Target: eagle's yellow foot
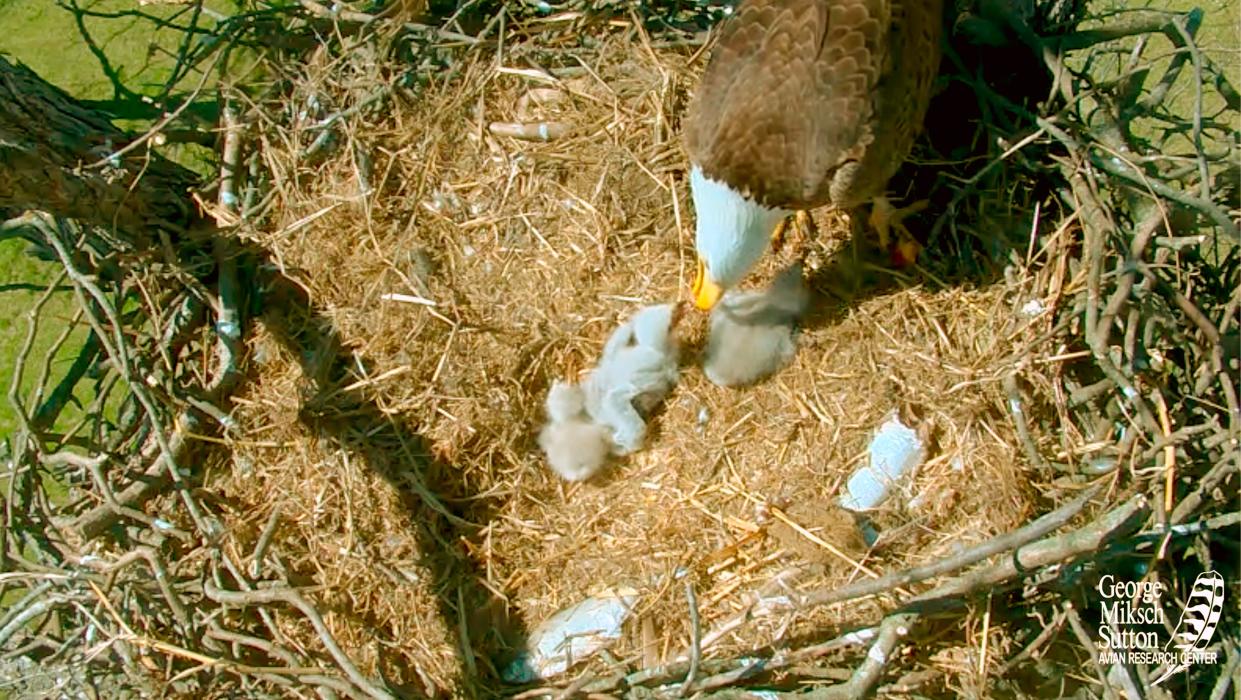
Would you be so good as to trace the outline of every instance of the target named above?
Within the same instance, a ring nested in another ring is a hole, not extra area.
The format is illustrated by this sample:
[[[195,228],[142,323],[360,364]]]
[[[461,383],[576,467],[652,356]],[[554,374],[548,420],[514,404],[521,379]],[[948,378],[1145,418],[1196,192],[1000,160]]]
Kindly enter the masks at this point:
[[[892,262],[896,267],[908,267],[914,263],[922,248],[921,244],[916,240],[903,223],[903,219],[927,207],[930,200],[920,200],[902,208],[895,208],[886,197],[875,197],[869,221],[870,226],[875,230],[878,236],[880,249],[889,255]],[[897,239],[893,244],[891,236],[892,231],[896,231]]]
[[[786,217],[778,223],[771,237],[771,246],[774,253],[779,253],[788,242],[792,247],[795,258],[801,259],[808,242],[817,236],[817,227],[809,213],[803,210],[797,210],[793,216],[793,232],[790,237],[788,230],[790,217]]]
[[[783,248],[787,234],[789,218],[784,216],[777,224],[771,236],[770,242],[772,253],[778,253]]]
[[[923,248],[922,244],[905,230],[898,232],[892,247],[889,251],[889,260],[894,267],[901,269],[913,266],[916,262]]]

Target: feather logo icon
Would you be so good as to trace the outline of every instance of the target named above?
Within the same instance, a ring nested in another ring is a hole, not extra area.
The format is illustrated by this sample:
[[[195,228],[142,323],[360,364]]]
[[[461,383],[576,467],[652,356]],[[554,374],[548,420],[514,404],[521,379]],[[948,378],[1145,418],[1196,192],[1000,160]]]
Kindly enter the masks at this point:
[[[1224,603],[1224,580],[1218,572],[1212,570],[1199,574],[1194,581],[1186,606],[1171,638],[1164,649],[1169,651],[1175,648],[1179,653],[1181,659],[1153,683],[1157,685],[1171,676],[1187,668],[1189,664],[1188,655],[1192,652],[1203,650],[1209,644],[1218,625]]]

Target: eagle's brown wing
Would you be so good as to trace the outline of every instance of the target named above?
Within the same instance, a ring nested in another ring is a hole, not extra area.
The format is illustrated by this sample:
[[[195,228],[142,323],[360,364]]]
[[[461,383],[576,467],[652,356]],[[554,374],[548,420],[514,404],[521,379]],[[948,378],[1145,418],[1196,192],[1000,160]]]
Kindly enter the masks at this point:
[[[922,122],[938,66],[942,0],[745,0],[723,30],[690,109],[684,133],[690,157],[712,179],[720,180],[770,206],[801,210],[829,203],[849,208],[882,193],[887,181],[908,154]]]
[[[882,68],[887,32],[886,0],[745,0],[723,29],[691,106],[684,133],[691,160],[701,166],[708,177],[722,181],[770,206],[801,209],[821,204],[830,175],[843,164],[861,157],[874,138],[874,92]]]
[[[830,185],[830,202],[848,209],[883,194],[888,181],[903,164],[923,126],[940,60],[943,25],[942,0],[894,0],[889,7],[890,21],[886,42],[887,52],[874,94],[873,141],[856,163],[834,171]]]

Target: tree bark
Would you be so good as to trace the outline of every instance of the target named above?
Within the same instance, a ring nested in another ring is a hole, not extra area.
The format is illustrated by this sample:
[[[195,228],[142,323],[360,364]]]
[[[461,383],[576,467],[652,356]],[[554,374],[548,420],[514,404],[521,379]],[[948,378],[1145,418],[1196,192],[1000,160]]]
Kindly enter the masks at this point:
[[[118,150],[133,142],[134,137],[113,125],[106,114],[90,109],[20,64],[14,65],[0,55],[0,215],[9,218],[27,210],[38,210],[112,231],[140,249],[157,243],[156,228],[174,232],[187,230],[200,218],[188,191],[199,179],[193,172],[155,153],[144,142],[121,156],[113,157]]]

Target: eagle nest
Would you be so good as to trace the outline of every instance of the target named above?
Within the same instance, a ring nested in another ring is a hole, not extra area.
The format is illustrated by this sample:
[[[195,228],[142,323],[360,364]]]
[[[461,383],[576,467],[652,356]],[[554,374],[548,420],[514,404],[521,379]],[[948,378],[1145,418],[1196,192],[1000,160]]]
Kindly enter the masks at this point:
[[[849,212],[818,210],[806,265],[813,298],[792,366],[745,390],[717,388],[692,364],[652,421],[646,448],[584,484],[563,483],[536,447],[548,387],[592,365],[610,331],[641,305],[680,299],[694,272],[692,218],[679,120],[709,52],[710,28],[727,8],[677,4],[510,7],[466,2],[457,13],[410,16],[413,3],[377,15],[306,1],[219,25],[222,39],[268,50],[249,84],[221,86],[220,168],[194,195],[213,221],[144,246],[85,225],[33,215],[9,225],[65,268],[93,330],[82,354],[100,385],[119,387],[95,405],[105,421],[57,418],[85,371],[48,366],[30,399],[13,399],[24,429],[11,444],[4,609],[0,627],[7,676],[30,694],[97,683],[173,696],[530,697],[1019,696],[1219,697],[1236,675],[1237,605],[1227,604],[1202,661],[1154,685],[1169,663],[1124,664],[1099,652],[1115,633],[1150,633],[1165,647],[1200,574],[1214,570],[1237,596],[1238,383],[1237,92],[1196,37],[1204,13],[1087,12],[1068,3],[962,3],[949,10],[948,44],[922,141],[888,188],[905,201],[931,201],[909,225],[927,246],[917,267],[894,272],[850,237]],[[634,603],[617,639],[564,674],[526,685],[506,685],[503,671],[539,623],[596,593],[623,590]],[[926,458],[872,518],[879,540],[866,547],[835,504],[877,429],[893,414],[919,433]],[[1162,626],[1112,619],[1103,582],[1159,582]],[[783,260],[771,255],[751,283],[768,280]]]

